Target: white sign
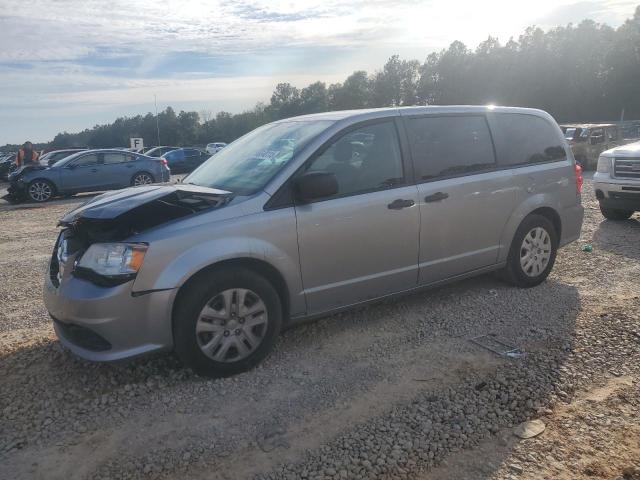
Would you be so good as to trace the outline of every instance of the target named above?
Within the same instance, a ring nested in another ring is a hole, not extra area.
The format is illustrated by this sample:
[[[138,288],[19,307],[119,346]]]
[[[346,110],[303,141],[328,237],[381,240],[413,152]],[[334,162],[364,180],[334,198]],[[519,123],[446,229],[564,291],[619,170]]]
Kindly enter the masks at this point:
[[[144,147],[143,142],[143,138],[130,138],[130,144],[132,149],[137,149],[135,150],[141,149]]]

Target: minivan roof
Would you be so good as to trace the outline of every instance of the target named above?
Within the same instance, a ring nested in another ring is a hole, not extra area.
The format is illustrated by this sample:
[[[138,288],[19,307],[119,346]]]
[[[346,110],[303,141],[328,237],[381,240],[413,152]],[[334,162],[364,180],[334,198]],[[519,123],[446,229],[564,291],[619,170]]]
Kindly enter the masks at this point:
[[[466,113],[480,113],[493,112],[533,114],[539,116],[549,116],[549,114],[543,111],[538,109],[518,107],[511,107],[487,105],[480,106],[476,105],[451,105],[449,106],[422,106],[400,107],[392,107],[335,111],[310,114],[279,120],[275,123],[291,121],[317,121],[321,120],[336,121],[361,117],[365,119],[390,116],[403,115],[429,114]]]

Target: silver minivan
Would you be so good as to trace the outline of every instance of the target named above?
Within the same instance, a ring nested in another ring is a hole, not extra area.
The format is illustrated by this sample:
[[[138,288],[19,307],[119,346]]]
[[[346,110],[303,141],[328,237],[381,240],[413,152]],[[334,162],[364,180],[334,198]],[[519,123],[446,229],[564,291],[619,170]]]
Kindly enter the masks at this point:
[[[80,356],[95,361],[111,361],[174,349],[185,364],[203,375],[229,375],[249,369],[267,356],[283,326],[368,302],[496,270],[517,287],[533,287],[545,280],[553,266],[558,248],[579,238],[583,215],[580,194],[582,177],[561,131],[550,115],[536,109],[458,106],[393,108],[324,113],[287,119],[262,126],[229,145],[178,184],[143,186],[101,195],[65,215],[46,277],[44,299],[61,343]]]

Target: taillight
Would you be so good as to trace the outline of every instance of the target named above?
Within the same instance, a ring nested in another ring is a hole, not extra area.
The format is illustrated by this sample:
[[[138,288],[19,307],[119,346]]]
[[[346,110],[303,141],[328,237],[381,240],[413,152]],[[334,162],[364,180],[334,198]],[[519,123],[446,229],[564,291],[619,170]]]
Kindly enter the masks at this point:
[[[159,159],[162,165],[168,167],[168,163],[166,159],[162,158]]]
[[[583,181],[582,168],[580,165],[576,164],[574,166],[575,171],[575,175],[576,191],[580,195],[581,191],[583,185]]]

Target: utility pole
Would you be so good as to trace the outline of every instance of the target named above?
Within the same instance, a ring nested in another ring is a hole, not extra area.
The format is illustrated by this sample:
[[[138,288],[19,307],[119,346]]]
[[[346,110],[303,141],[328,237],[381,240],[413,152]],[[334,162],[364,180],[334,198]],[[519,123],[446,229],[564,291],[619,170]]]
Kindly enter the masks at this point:
[[[155,93],[154,95],[155,110],[156,116],[157,138],[157,146],[160,146],[160,136],[159,123],[158,114],[157,101],[157,97]]]

